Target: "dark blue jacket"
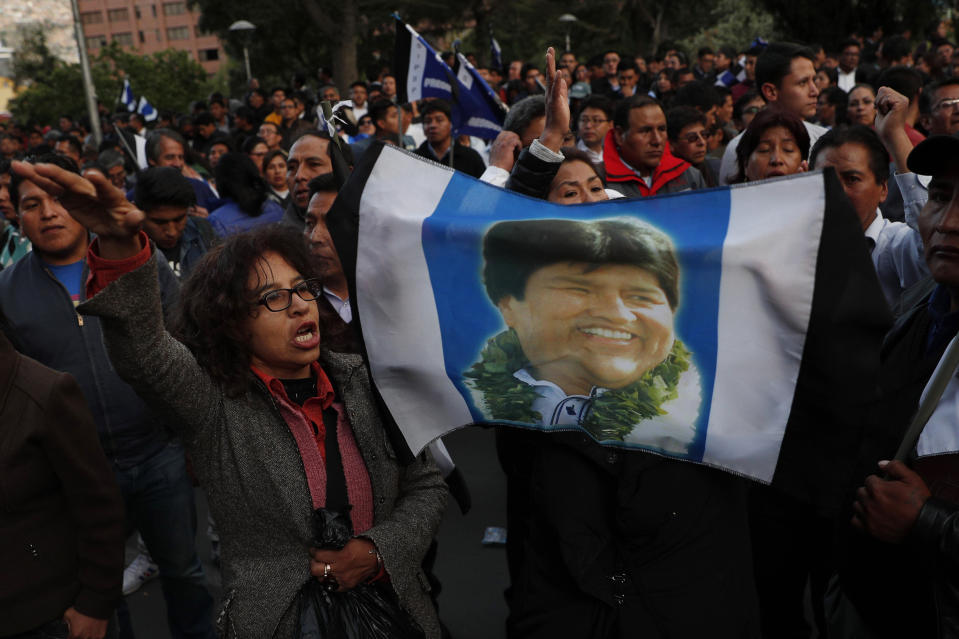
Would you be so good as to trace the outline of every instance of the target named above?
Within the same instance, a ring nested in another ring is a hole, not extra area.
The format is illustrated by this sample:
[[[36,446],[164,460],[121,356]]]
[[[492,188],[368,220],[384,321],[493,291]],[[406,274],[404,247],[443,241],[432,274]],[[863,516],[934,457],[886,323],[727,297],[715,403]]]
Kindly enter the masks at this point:
[[[206,253],[210,249],[217,243],[218,238],[215,231],[207,219],[190,215],[188,219],[179,245],[179,278],[184,281],[195,266]]]
[[[34,251],[0,273],[0,306],[7,317],[21,352],[51,368],[72,374],[79,384],[96,423],[101,443],[109,460],[120,468],[129,468],[152,456],[170,441],[170,431],[125,382],[117,375],[107,355],[98,318],[79,316],[67,290],[45,267]],[[169,266],[161,262],[159,277],[164,312],[171,308],[178,294],[178,284]],[[160,365],[144,361],[145,366]],[[88,270],[84,267],[84,282]]]

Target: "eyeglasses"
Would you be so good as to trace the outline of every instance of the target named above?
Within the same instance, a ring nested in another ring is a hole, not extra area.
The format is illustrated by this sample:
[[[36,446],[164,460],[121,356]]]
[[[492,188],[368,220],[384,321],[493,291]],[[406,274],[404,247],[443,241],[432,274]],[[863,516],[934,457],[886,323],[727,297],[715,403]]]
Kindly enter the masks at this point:
[[[947,109],[955,109],[959,104],[959,98],[954,99],[948,99],[940,101],[934,108],[934,110]]]
[[[759,113],[762,109],[762,107],[756,106],[751,106],[743,109],[742,114],[749,114],[754,115]]]
[[[696,142],[701,139],[706,142],[708,138],[708,133],[705,131],[696,131],[694,132],[690,132],[683,136],[683,140],[687,143],[692,144]]]
[[[291,288],[282,288],[273,290],[265,294],[259,299],[257,303],[264,306],[269,310],[273,312],[280,312],[289,308],[292,303],[292,295],[294,292],[304,301],[308,302],[316,300],[322,293],[323,289],[321,281],[317,279],[309,279],[301,282]]]
[[[596,126],[609,122],[611,120],[597,117],[580,117],[578,122],[582,125],[590,124]]]

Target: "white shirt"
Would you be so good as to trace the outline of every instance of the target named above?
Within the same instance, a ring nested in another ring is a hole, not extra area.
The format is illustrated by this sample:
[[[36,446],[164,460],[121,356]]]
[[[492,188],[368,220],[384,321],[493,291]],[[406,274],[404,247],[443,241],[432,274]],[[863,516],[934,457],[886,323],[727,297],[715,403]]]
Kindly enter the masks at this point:
[[[929,275],[921,239],[917,230],[902,222],[892,222],[883,218],[881,212],[877,209],[875,218],[864,233],[867,239],[871,256],[881,287],[890,307],[895,309],[903,292],[912,285]]]
[[[599,152],[594,151],[587,146],[582,140],[578,140],[576,144],[576,148],[585,152],[588,154],[592,162],[600,164],[604,163],[603,162],[603,151],[601,146]]]
[[[737,177],[738,169],[736,154],[736,150],[743,133],[740,134],[733,138],[727,146],[723,155],[720,167],[719,180],[719,185],[729,185],[730,181]],[[814,146],[817,140],[828,131],[825,127],[802,121],[810,138],[810,150]]]
[[[352,322],[352,310],[349,302],[349,298],[343,299],[324,286],[323,291],[324,296],[343,321],[348,324]]]
[[[837,86],[846,93],[849,93],[855,85],[856,81],[855,77],[856,73],[855,69],[847,73],[843,72],[841,69],[837,68],[838,78]]]

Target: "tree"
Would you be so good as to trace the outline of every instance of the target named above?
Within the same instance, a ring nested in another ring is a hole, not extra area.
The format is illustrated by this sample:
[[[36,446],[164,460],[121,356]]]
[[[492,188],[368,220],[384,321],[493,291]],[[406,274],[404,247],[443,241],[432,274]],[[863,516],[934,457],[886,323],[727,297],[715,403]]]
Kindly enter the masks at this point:
[[[678,42],[679,46],[691,55],[703,47],[709,47],[715,50],[722,46],[731,46],[741,52],[757,37],[761,37],[770,42],[782,38],[776,26],[774,16],[752,0],[720,0],[711,11],[712,24],[699,32]]]
[[[146,56],[123,50],[117,42],[106,45],[91,63],[91,70],[98,99],[109,110],[115,109],[124,77],[128,78],[137,95],[144,95],[157,110],[186,111],[190,102],[206,94],[209,84],[203,68],[189,56],[188,52],[171,49]],[[68,64],[50,56],[41,32],[38,37],[32,37],[14,55],[14,69],[29,87],[10,102],[10,110],[19,121],[48,124],[55,122],[61,114],[79,115],[86,112],[81,70],[79,64]]]

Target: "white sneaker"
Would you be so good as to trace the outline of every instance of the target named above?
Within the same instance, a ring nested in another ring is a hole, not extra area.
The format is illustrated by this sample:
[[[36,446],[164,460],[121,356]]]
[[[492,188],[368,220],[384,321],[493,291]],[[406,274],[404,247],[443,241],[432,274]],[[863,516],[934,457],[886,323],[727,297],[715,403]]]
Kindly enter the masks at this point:
[[[152,562],[152,558],[147,553],[140,553],[135,558],[124,570],[123,579],[123,595],[128,595],[139,589],[142,585],[158,576],[158,565]]]

